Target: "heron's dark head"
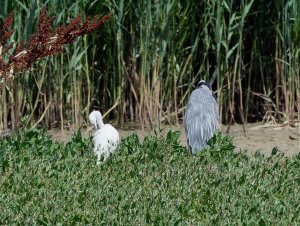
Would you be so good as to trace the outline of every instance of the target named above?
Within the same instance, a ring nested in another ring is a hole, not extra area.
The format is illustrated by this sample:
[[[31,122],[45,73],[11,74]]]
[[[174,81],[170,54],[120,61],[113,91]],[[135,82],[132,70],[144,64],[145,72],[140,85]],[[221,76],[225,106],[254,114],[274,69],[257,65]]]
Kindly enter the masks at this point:
[[[197,87],[200,88],[200,87],[203,88],[208,88],[211,92],[212,88],[211,85],[207,82],[205,80],[201,80],[198,84]]]
[[[212,87],[211,87],[210,83],[206,82],[205,80],[201,80],[198,84],[198,88],[203,88],[208,90],[211,91],[212,95],[216,101],[216,96],[215,95],[212,91]]]

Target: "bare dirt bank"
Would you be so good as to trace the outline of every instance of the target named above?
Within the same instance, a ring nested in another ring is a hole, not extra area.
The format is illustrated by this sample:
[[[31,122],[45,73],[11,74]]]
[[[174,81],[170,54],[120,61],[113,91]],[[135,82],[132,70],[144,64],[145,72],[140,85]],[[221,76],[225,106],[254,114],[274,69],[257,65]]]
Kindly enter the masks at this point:
[[[237,151],[242,150],[247,150],[251,153],[255,153],[256,149],[267,155],[269,155],[274,147],[277,147],[280,151],[284,152],[286,156],[292,156],[292,155],[300,152],[300,140],[299,133],[300,135],[300,130],[299,126],[295,128],[288,128],[288,126],[272,126],[264,125],[260,123],[254,124],[248,124],[246,127],[246,135],[243,131],[243,126],[239,125],[231,125],[228,132],[228,126],[222,126],[221,129],[224,134],[227,134],[233,137],[234,143],[237,149]],[[136,134],[142,139],[153,131],[149,129],[141,130],[134,126],[127,125],[121,129],[117,128],[122,138],[134,133],[138,133]],[[55,130],[50,130],[49,133],[55,138],[60,141],[67,142],[70,138],[73,135],[74,131],[65,131],[63,132]],[[181,131],[181,135],[180,138],[182,145],[186,145],[186,137],[185,137],[183,125],[178,126],[164,126],[164,131],[168,131],[170,129]],[[91,132],[82,129],[82,134],[87,137]]]

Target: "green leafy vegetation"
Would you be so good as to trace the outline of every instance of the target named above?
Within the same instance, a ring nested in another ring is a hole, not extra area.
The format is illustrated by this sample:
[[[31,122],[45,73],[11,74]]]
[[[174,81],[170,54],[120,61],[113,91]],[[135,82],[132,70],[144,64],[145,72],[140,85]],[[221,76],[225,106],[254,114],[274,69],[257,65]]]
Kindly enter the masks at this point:
[[[80,224],[103,225],[197,225],[201,224],[208,225],[293,225],[300,222],[300,154],[287,158],[275,150],[268,158],[259,153],[252,156],[235,152],[231,137],[218,134],[210,140],[210,148],[192,157],[187,149],[179,144],[179,132],[170,131],[164,136],[158,129],[141,141],[136,134],[122,139],[119,149],[104,165],[96,166],[92,150],[91,138],[82,138],[80,129],[66,145],[53,140],[44,130],[23,130],[9,137],[0,139],[0,224],[51,225],[57,224],[68,225]]]

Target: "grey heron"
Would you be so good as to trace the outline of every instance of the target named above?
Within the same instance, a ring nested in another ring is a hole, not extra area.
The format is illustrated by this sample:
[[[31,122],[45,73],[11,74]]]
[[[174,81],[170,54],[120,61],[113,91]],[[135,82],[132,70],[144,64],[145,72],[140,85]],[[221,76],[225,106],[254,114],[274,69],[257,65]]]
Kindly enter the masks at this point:
[[[212,91],[211,85],[207,81],[202,80],[198,83],[198,87],[191,94],[188,100],[185,112],[184,121],[185,131],[189,148],[193,156],[197,150],[200,151],[204,149],[207,145],[207,141],[219,130],[219,119],[218,106],[217,102],[216,97]]]
[[[102,155],[104,158],[103,162],[105,162],[109,155],[114,152],[117,148],[119,141],[119,134],[118,132],[112,125],[108,124],[104,124],[103,122],[101,113],[98,111],[92,111],[89,116],[89,120],[90,122],[93,126],[95,130],[93,137],[94,152],[97,157],[97,164],[101,164],[101,159]]]

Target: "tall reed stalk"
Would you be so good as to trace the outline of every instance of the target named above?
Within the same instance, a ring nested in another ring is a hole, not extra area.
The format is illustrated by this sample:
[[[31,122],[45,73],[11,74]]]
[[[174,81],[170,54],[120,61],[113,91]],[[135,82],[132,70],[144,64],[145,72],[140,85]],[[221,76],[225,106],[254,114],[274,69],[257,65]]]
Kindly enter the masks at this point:
[[[0,9],[0,22],[13,10],[19,13],[15,15],[14,27],[16,31],[13,38],[16,42],[26,41],[36,28],[37,17],[43,4],[47,2],[47,8],[50,15],[56,16],[55,25],[67,22],[78,15],[87,16],[112,12],[113,18],[98,31],[82,38],[72,45],[68,46],[64,54],[47,58],[34,65],[35,69],[17,76],[12,85],[7,85],[0,94],[0,124],[1,130],[15,127],[14,123],[22,118],[24,125],[31,126],[43,125],[48,128],[57,127],[61,129],[80,126],[87,123],[88,114],[91,109],[100,109],[103,113],[107,112],[106,117],[117,121],[120,126],[129,121],[138,121],[142,127],[159,125],[161,123],[180,123],[188,96],[200,79],[210,80],[214,73],[218,75],[213,85],[218,98],[220,113],[223,123],[243,123],[266,119],[273,119],[287,120],[297,113],[297,99],[300,88],[299,67],[300,35],[299,2],[291,0],[287,1],[237,0],[165,0],[157,1],[135,0],[73,1],[3,0]]]

